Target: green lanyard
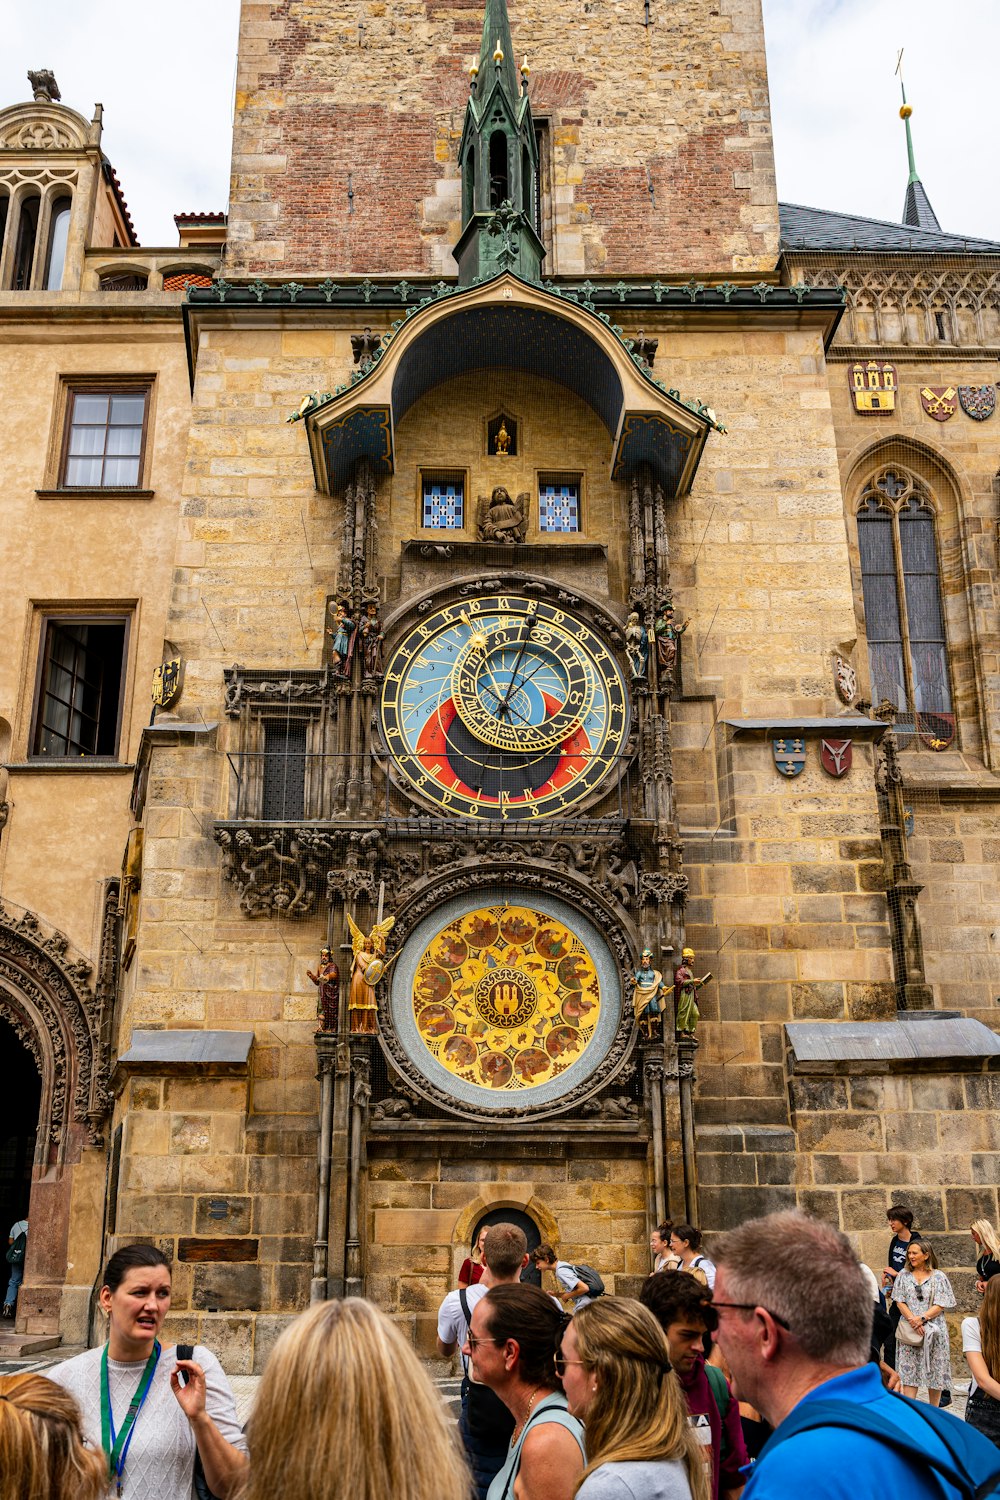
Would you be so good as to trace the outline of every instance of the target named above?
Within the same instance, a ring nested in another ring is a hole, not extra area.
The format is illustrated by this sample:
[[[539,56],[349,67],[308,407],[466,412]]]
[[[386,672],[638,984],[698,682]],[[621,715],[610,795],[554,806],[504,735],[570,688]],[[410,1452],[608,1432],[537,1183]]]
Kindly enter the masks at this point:
[[[108,1365],[108,1344],[104,1347],[101,1360],[101,1410],[102,1446],[108,1459],[109,1481],[116,1482],[116,1495],[120,1497],[123,1493],[122,1478],[125,1462],[136,1419],[148,1394],[161,1352],[159,1341],[154,1341],[153,1350],[146,1362],[139,1384],[129,1406],[125,1419],[119,1432],[115,1434],[111,1404]]]

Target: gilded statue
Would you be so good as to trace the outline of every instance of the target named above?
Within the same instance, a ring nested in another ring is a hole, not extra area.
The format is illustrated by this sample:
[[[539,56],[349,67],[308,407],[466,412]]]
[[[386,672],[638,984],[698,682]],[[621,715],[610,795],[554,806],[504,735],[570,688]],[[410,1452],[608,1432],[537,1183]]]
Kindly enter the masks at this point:
[[[348,1003],[350,1023],[349,1029],[352,1034],[375,1034],[377,1030],[377,1006],[375,988],[388,967],[385,958],[387,936],[394,925],[395,918],[391,916],[375,924],[367,938],[348,913],[347,919],[352,941],[353,962]]]
[[[508,456],[510,451],[510,436],[506,427],[505,421],[501,418],[501,424],[496,435],[495,442],[495,454],[503,456]]]
[[[507,544],[523,543],[526,537],[530,496],[528,492],[519,493],[515,502],[504,486],[496,486],[490,496],[479,496],[477,521],[479,541]]]

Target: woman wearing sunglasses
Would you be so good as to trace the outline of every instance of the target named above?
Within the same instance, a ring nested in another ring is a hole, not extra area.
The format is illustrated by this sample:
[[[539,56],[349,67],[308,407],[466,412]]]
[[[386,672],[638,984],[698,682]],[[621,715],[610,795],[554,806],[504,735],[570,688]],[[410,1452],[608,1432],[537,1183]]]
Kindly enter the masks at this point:
[[[632,1298],[604,1297],[579,1310],[564,1330],[555,1366],[561,1375],[570,1412],[584,1423],[587,1465],[574,1494],[580,1500],[709,1500],[709,1487],[699,1445],[688,1423],[685,1399],[671,1367],[666,1337],[652,1313]]]
[[[470,1362],[470,1378],[492,1389],[509,1410],[515,1422],[506,1461],[490,1485],[486,1500],[571,1500],[584,1465],[584,1447],[581,1423],[570,1413],[555,1370],[557,1339],[566,1317],[556,1303],[536,1286],[517,1284],[494,1287],[473,1306],[469,1334],[463,1350]]]

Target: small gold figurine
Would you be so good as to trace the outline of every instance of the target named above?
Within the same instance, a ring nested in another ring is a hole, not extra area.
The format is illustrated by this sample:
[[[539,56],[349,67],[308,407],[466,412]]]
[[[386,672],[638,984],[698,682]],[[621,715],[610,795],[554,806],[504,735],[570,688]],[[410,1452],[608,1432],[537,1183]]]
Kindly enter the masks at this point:
[[[510,436],[506,428],[504,420],[501,418],[501,425],[496,435],[495,444],[495,454],[508,457],[509,453]]]
[[[374,925],[369,936],[365,936],[349,914],[347,918],[352,941],[353,962],[348,1003],[351,1034],[375,1034],[377,1030],[377,1006],[375,988],[388,966],[384,958],[388,934],[394,925],[394,917],[388,917]]]

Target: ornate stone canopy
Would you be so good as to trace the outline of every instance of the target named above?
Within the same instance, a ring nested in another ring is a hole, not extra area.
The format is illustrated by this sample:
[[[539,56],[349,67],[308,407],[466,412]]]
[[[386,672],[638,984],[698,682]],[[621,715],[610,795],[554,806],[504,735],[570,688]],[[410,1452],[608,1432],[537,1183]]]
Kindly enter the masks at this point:
[[[688,491],[713,421],[698,404],[688,405],[664,389],[613,328],[609,316],[589,310],[582,302],[526,283],[507,272],[485,284],[445,294],[407,312],[367,369],[354,383],[308,413],[306,420],[317,488],[335,494],[349,481],[357,460],[367,457],[383,472],[394,471],[394,429],[414,403],[434,387],[466,372],[487,367],[519,370],[558,382],[587,402],[608,431],[611,477],[619,479],[648,463],[669,495]]]

